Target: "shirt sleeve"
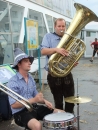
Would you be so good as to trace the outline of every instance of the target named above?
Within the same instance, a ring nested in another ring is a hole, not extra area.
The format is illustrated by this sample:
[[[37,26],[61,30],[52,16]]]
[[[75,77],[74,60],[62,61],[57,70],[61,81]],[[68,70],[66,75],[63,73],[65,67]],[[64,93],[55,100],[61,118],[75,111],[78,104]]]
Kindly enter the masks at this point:
[[[42,42],[40,46],[41,51],[43,48],[50,48],[48,35],[47,33],[43,38]]]
[[[92,42],[91,45],[95,45],[95,42]]]
[[[10,80],[7,85],[8,88],[17,93],[19,93],[18,86],[16,82],[11,80]],[[9,102],[11,106],[13,104],[17,101],[15,99],[10,96],[9,97]],[[14,95],[12,96],[17,98],[18,97],[13,94],[13,93],[9,92],[11,95]]]
[[[34,91],[33,89],[33,95],[31,96],[35,97],[38,93],[38,92],[36,88],[36,84],[33,78],[32,79]]]

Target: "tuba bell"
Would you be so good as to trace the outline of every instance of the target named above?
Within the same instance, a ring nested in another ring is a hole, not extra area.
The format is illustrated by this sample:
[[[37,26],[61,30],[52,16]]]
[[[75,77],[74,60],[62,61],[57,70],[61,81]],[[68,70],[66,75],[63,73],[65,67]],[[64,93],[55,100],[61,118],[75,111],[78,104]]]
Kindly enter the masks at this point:
[[[74,3],[74,5],[76,9],[76,13],[67,31],[63,36],[57,47],[58,48],[64,48],[64,49],[69,51],[69,56],[64,57],[64,56],[61,55],[56,53],[52,55],[51,56],[49,59],[48,64],[49,68],[49,72],[50,72],[52,76],[57,77],[63,77],[69,74],[72,69],[74,66],[75,62],[76,62],[80,59],[84,52],[86,47],[84,42],[80,39],[76,38],[77,34],[85,27],[85,25],[92,21],[98,21],[98,18],[95,13],[86,7],[80,4],[76,3]]]

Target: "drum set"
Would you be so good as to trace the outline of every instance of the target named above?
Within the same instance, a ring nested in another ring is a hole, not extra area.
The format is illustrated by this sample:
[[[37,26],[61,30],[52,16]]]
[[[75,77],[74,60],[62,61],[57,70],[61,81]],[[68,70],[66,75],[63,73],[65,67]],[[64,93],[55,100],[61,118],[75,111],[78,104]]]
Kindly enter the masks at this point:
[[[45,116],[43,122],[43,124],[46,129],[53,130],[80,130],[79,119],[80,121],[79,117],[80,119],[79,112],[79,104],[82,103],[86,103],[91,101],[93,99],[86,97],[80,97],[78,93],[78,79],[77,81],[77,96],[74,96],[68,97],[64,99],[66,103],[67,102],[77,104],[77,116],[73,115],[75,114],[70,113],[62,112],[50,114]]]
[[[70,103],[74,103],[77,104],[77,117],[74,116],[74,114],[64,112],[60,112],[51,114],[45,116],[43,120],[43,124],[46,129],[53,130],[80,130],[79,121],[79,116],[80,118],[79,113],[79,104],[82,103],[86,103],[91,101],[91,99],[86,97],[77,97],[73,96],[71,97],[65,98],[65,101]],[[76,123],[77,121],[77,126],[75,125]]]

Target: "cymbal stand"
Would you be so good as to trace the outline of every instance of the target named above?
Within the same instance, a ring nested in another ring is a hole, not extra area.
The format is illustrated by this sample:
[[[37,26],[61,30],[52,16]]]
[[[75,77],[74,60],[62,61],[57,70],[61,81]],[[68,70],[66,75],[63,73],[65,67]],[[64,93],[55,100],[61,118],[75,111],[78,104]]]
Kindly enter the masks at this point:
[[[79,103],[77,103],[77,126],[78,130],[80,129],[79,120],[79,116],[80,118],[79,113]],[[77,80],[77,98],[79,98],[78,87],[78,77]]]

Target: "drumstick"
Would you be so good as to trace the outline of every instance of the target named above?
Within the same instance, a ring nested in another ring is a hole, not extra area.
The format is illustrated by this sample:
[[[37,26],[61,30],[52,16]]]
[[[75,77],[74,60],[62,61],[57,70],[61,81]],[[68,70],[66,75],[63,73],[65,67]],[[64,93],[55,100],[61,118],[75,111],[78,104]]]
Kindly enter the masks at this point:
[[[44,86],[45,88],[44,83],[44,78],[43,79],[42,82],[43,80],[41,90],[40,92],[43,94],[44,90]],[[51,108],[55,110],[56,108],[55,107]],[[58,114],[59,113],[62,111],[58,110]],[[43,78],[45,74],[45,71],[43,74]],[[43,95],[43,97],[44,97],[44,96]]]
[[[44,89],[44,78],[43,78],[45,73],[44,71],[43,75],[42,79],[43,77],[42,82],[41,91],[39,92],[43,93]]]
[[[42,81],[42,85],[41,90],[40,92],[43,93],[44,91],[44,83]]]

